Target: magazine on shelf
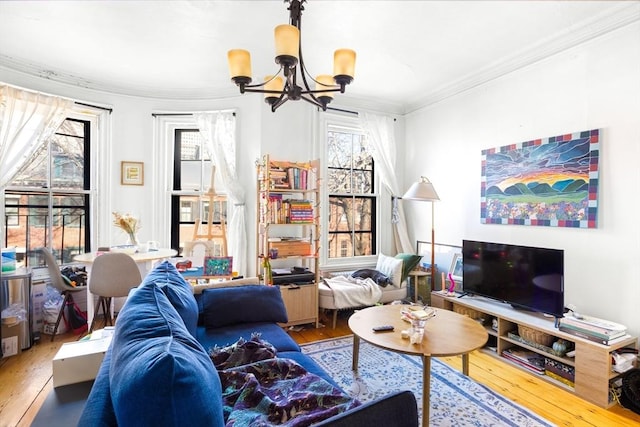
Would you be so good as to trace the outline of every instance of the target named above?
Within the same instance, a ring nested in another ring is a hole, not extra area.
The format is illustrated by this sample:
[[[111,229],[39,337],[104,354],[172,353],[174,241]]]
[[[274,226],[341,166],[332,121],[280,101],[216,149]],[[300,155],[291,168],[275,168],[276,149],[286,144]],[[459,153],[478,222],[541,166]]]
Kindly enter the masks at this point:
[[[536,366],[523,362],[523,361],[513,357],[511,355],[503,353],[503,357],[508,360],[534,373],[539,374],[541,375],[545,373],[545,369],[541,369]]]
[[[627,334],[614,338],[610,338],[604,339],[596,336],[592,334],[574,329],[568,328],[561,324],[558,329],[563,332],[578,337],[594,342],[601,344],[608,345],[612,345],[619,342],[623,341],[631,336]]]
[[[562,322],[561,321],[560,326],[566,329],[570,329],[604,340],[609,340],[617,338],[626,335],[626,330],[618,331],[612,331],[608,334],[606,334],[576,325],[570,323]]]
[[[511,348],[503,351],[502,355],[506,358],[515,362],[539,374],[544,374],[545,370],[545,361],[543,356],[532,351],[515,348]]]
[[[569,323],[599,332],[604,333],[619,331],[626,331],[627,329],[625,325],[590,316],[570,314],[568,314],[560,320],[560,323]]]

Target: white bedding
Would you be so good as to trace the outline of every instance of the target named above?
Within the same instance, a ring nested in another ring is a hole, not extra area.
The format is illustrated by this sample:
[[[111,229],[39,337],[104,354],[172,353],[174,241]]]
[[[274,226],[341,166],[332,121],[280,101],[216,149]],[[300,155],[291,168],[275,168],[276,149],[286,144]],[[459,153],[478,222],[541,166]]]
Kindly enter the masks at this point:
[[[338,276],[331,278],[325,278],[324,281],[327,286],[332,289],[335,307],[337,309],[343,309],[355,307],[375,305],[379,301],[382,296],[382,290],[379,285],[369,278],[363,279],[350,277]]]

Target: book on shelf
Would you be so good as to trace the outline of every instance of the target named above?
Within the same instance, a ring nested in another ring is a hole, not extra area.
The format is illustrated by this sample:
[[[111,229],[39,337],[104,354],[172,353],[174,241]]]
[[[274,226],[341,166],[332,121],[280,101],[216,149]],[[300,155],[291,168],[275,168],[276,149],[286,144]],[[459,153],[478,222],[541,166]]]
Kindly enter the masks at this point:
[[[538,354],[531,351],[511,349],[507,349],[502,352],[502,357],[511,361],[529,370],[530,371],[540,375],[543,375],[545,371],[544,366],[544,358]],[[527,355],[523,357],[522,353],[525,353],[526,351]]]
[[[502,352],[502,356],[538,374],[545,374],[545,358],[541,355],[535,352],[527,350],[515,348],[509,348]]]
[[[577,325],[570,323],[565,322],[561,322],[559,325],[566,329],[570,329],[599,338],[604,340],[608,340],[617,338],[626,335],[626,330],[616,331],[609,331],[609,333],[603,333],[599,331],[595,331],[591,329],[582,327],[581,325]]]
[[[585,329],[588,329],[605,334],[613,332],[624,331],[628,330],[624,325],[617,323],[594,317],[582,315],[578,316],[571,314],[569,314],[560,319],[560,324],[564,323],[579,326]]]
[[[582,331],[575,329],[569,328],[564,325],[560,324],[559,330],[568,334],[588,340],[594,342],[605,345],[612,345],[625,340],[631,336],[627,334],[613,338],[601,338],[592,334],[588,332]]]

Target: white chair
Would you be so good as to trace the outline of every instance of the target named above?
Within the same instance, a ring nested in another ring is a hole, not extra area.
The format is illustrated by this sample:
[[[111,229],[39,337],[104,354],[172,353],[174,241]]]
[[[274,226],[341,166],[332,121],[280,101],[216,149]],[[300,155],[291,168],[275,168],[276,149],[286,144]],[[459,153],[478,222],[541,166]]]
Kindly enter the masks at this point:
[[[60,268],[53,255],[48,248],[42,247],[35,249],[35,252],[40,253],[44,259],[48,270],[51,286],[58,290],[63,297],[63,302],[59,313],[56,322],[51,338],[52,342],[57,334],[59,324],[61,320],[68,301],[72,298],[72,293],[84,291],[85,287],[75,287],[68,284],[63,277],[60,271]]]
[[[112,298],[117,297],[126,297],[131,289],[140,285],[142,278],[138,266],[131,256],[124,253],[114,252],[103,254],[97,257],[92,265],[88,284],[90,293],[99,297],[94,310],[94,314],[89,331],[92,332],[98,312],[101,306],[106,324],[113,325],[110,309]]]

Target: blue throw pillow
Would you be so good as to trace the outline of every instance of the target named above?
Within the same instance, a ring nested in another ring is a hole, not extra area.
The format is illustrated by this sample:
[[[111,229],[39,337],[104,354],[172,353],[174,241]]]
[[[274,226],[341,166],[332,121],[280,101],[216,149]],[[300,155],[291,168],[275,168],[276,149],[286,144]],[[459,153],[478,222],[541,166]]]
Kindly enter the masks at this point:
[[[221,396],[221,383],[210,358],[203,348],[185,327],[184,323],[163,292],[152,283],[145,283],[130,297],[119,315],[112,344],[111,362],[109,374],[109,382],[114,410],[118,426],[135,425],[195,425],[224,426]]]
[[[169,261],[164,261],[152,270],[143,280],[143,284],[148,283],[153,283],[162,290],[183,320],[185,325],[194,337],[195,337],[198,320],[198,306],[194,297],[192,287]]]
[[[205,327],[212,328],[241,323],[266,322],[277,322],[286,323],[288,319],[286,309],[279,288],[275,286],[253,285],[223,288],[205,289],[202,294],[204,323]]]

